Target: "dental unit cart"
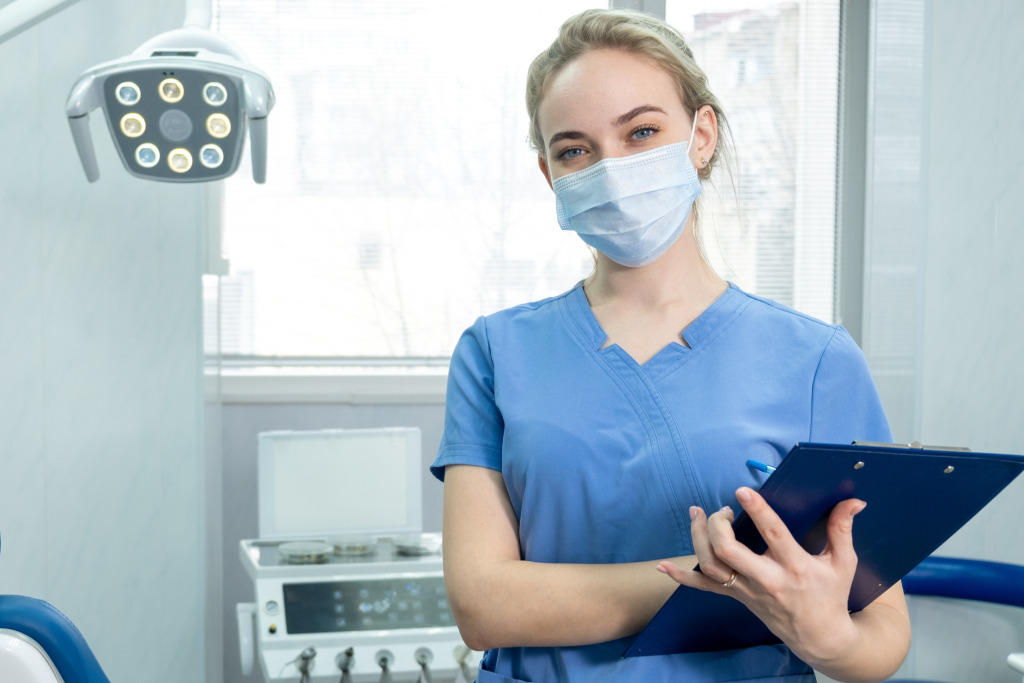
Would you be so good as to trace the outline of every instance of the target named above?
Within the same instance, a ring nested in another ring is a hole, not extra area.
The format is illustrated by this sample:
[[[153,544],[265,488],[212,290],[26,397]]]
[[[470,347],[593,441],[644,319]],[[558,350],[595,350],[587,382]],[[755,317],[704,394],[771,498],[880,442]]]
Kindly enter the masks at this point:
[[[444,591],[440,534],[422,534],[420,432],[415,427],[304,432],[268,432],[259,434],[259,539],[240,541],[240,558],[255,587],[255,602],[237,604],[242,672],[248,676],[253,670],[255,650],[266,681],[393,683],[470,683],[475,677],[480,655],[463,645]]]

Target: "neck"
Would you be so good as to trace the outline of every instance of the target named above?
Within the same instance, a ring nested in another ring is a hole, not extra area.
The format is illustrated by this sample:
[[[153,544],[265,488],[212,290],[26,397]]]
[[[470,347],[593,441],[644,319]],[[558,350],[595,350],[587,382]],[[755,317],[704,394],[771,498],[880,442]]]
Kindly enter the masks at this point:
[[[584,288],[592,307],[607,304],[626,304],[632,307],[659,308],[675,305],[708,305],[725,291],[727,283],[714,273],[701,254],[694,237],[691,217],[681,235],[667,251],[650,264],[636,268],[621,266],[599,252],[594,273],[584,281]]]

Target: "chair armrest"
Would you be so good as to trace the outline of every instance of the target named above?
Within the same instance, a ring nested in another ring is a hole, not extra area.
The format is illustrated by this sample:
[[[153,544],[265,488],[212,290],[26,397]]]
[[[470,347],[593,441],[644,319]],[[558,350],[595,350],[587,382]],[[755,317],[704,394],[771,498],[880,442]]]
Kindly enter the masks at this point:
[[[65,683],[110,683],[81,633],[64,614],[48,603],[34,598],[16,595],[0,595],[0,628],[7,629],[31,638],[48,656]]]

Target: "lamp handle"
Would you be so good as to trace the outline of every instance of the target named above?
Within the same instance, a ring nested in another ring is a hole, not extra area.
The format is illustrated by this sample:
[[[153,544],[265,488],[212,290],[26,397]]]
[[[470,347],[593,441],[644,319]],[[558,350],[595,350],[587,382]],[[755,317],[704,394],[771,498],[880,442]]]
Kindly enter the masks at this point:
[[[84,76],[77,81],[70,92],[65,108],[72,134],[87,180],[91,183],[96,181],[100,176],[99,168],[89,124],[89,113],[100,106],[100,89],[94,76]]]

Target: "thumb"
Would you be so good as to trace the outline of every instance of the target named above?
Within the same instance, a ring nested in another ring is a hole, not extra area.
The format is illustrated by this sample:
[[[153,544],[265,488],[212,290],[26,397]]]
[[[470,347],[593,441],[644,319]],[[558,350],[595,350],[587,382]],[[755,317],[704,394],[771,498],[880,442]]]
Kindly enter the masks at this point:
[[[853,546],[853,527],[854,517],[866,507],[866,502],[856,499],[848,499],[837,504],[830,514],[827,525],[828,551],[842,558],[849,557],[856,558]]]

